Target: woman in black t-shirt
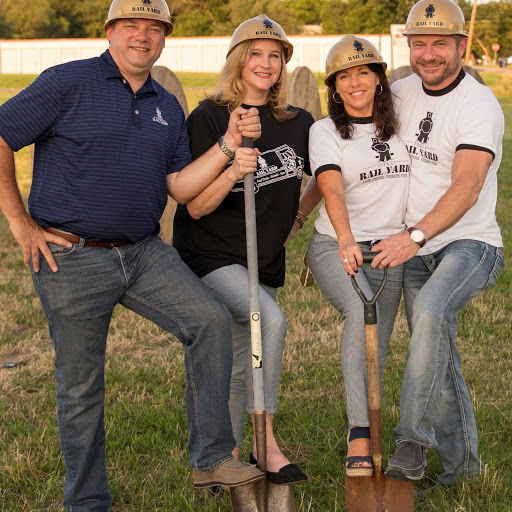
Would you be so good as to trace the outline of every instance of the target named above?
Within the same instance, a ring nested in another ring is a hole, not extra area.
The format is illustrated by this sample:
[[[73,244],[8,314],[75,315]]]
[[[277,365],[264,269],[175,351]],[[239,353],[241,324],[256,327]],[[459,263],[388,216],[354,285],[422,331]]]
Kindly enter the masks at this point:
[[[226,62],[220,74],[217,91],[201,103],[190,115],[187,122],[193,159],[201,156],[217,139],[222,150],[233,158],[219,176],[199,195],[189,203],[178,207],[174,223],[174,245],[184,260],[198,276],[220,296],[232,314],[233,326],[234,361],[231,388],[230,409],[236,445],[233,455],[238,458],[242,440],[246,411],[253,413],[250,353],[250,330],[243,177],[249,172],[255,172],[255,189],[262,340],[264,367],[268,480],[279,484],[305,482],[306,476],[295,464],[291,464],[278,447],[273,431],[273,420],[277,407],[284,341],[286,333],[286,318],[275,300],[278,287],[283,286],[285,273],[285,250],[283,245],[296,217],[303,173],[309,173],[308,134],[314,119],[307,111],[287,105],[286,64],[291,57],[293,49],[281,27],[263,14],[241,24],[233,34]],[[226,131],[230,113],[239,106],[258,109],[263,134],[256,142],[257,149],[239,148],[234,156],[229,149],[230,141],[221,137]],[[257,456],[254,444],[253,461]]]

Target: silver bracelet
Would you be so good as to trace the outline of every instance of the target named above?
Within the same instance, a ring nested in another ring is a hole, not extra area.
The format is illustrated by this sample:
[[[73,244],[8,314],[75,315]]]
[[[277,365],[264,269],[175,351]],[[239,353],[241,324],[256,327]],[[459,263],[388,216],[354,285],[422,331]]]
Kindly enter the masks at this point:
[[[230,158],[234,158],[235,154],[233,151],[231,151],[224,141],[223,136],[221,136],[217,141],[220,148],[223,153]]]

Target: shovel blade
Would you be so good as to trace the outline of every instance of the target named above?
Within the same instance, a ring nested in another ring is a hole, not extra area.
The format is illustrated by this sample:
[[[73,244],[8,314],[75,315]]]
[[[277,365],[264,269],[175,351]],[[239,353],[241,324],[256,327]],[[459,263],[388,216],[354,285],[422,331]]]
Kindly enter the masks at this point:
[[[262,479],[255,482],[229,489],[231,501],[232,512],[266,512],[265,503],[266,486],[267,484],[265,479]]]
[[[412,483],[394,479],[387,478],[382,475],[375,474],[370,477],[347,477],[345,480],[345,512],[414,512],[414,491]]]
[[[278,485],[268,482],[267,483],[267,512],[296,512],[296,509],[294,493],[294,485]]]
[[[273,484],[263,479],[252,483],[229,489],[232,509],[233,512],[296,512],[294,493],[294,485],[279,485]]]

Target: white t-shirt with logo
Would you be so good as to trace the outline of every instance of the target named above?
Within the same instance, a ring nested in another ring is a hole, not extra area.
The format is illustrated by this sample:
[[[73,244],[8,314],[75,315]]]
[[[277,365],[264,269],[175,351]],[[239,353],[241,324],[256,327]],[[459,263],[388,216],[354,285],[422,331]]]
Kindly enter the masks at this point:
[[[494,157],[476,204],[454,225],[432,239],[419,251],[419,255],[430,254],[439,250],[451,242],[460,239],[471,239],[485,242],[497,247],[502,247],[503,243],[495,215],[497,195],[497,172],[502,158],[502,140],[504,129],[504,119],[502,109],[490,89],[479,83],[470,75],[461,72],[457,80],[442,91],[427,91],[423,88],[421,79],[415,74],[392,84],[392,92],[396,94],[395,105],[401,124],[400,135],[410,153],[412,166],[406,215],[406,224],[410,228],[420,221],[434,206],[451,185],[452,163],[457,149],[473,149],[490,152]]]
[[[341,169],[346,203],[349,215],[350,226],[354,237],[357,242],[380,239],[405,230],[405,211],[407,199],[410,168],[410,160],[406,147],[397,135],[386,142],[379,141],[375,135],[375,126],[371,121],[364,123],[354,123],[354,132],[351,139],[342,139],[331,118],[327,117],[314,123],[310,130],[309,143],[310,165],[314,176],[321,168]],[[315,228],[319,233],[328,235],[336,239],[336,233],[323,204],[320,209],[319,216],[315,223]]]

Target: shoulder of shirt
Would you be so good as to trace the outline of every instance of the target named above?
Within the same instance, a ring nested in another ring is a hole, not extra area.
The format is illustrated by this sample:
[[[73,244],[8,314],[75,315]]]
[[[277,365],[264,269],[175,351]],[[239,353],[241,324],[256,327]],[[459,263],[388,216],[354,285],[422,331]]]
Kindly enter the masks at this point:
[[[163,98],[179,105],[179,102],[175,95],[168,91],[168,90],[155,80],[153,78],[153,88],[158,95],[163,97]]]
[[[336,132],[336,128],[330,116],[327,116],[317,121],[313,124],[311,128],[312,130],[316,130],[320,129],[329,131]]]
[[[416,85],[421,85],[421,80],[416,73],[412,72],[411,74],[401,79],[397,80],[391,84],[391,89],[393,93],[399,93],[401,89],[405,87],[414,85],[416,82]]]
[[[497,99],[491,89],[484,84],[481,83],[468,73],[466,73],[464,78],[459,85],[461,87],[461,91],[463,91],[464,96],[474,97],[475,99],[479,99],[483,101],[490,101],[499,104]]]
[[[99,57],[93,57],[91,58],[72,61],[65,63],[56,65],[48,68],[41,73],[53,72],[58,74],[71,73],[78,71],[84,71],[96,69],[99,70]]]
[[[310,124],[311,126],[314,122],[314,119],[310,112],[302,108],[291,105],[287,105],[287,110],[292,111],[297,113],[296,117],[302,121]]]

